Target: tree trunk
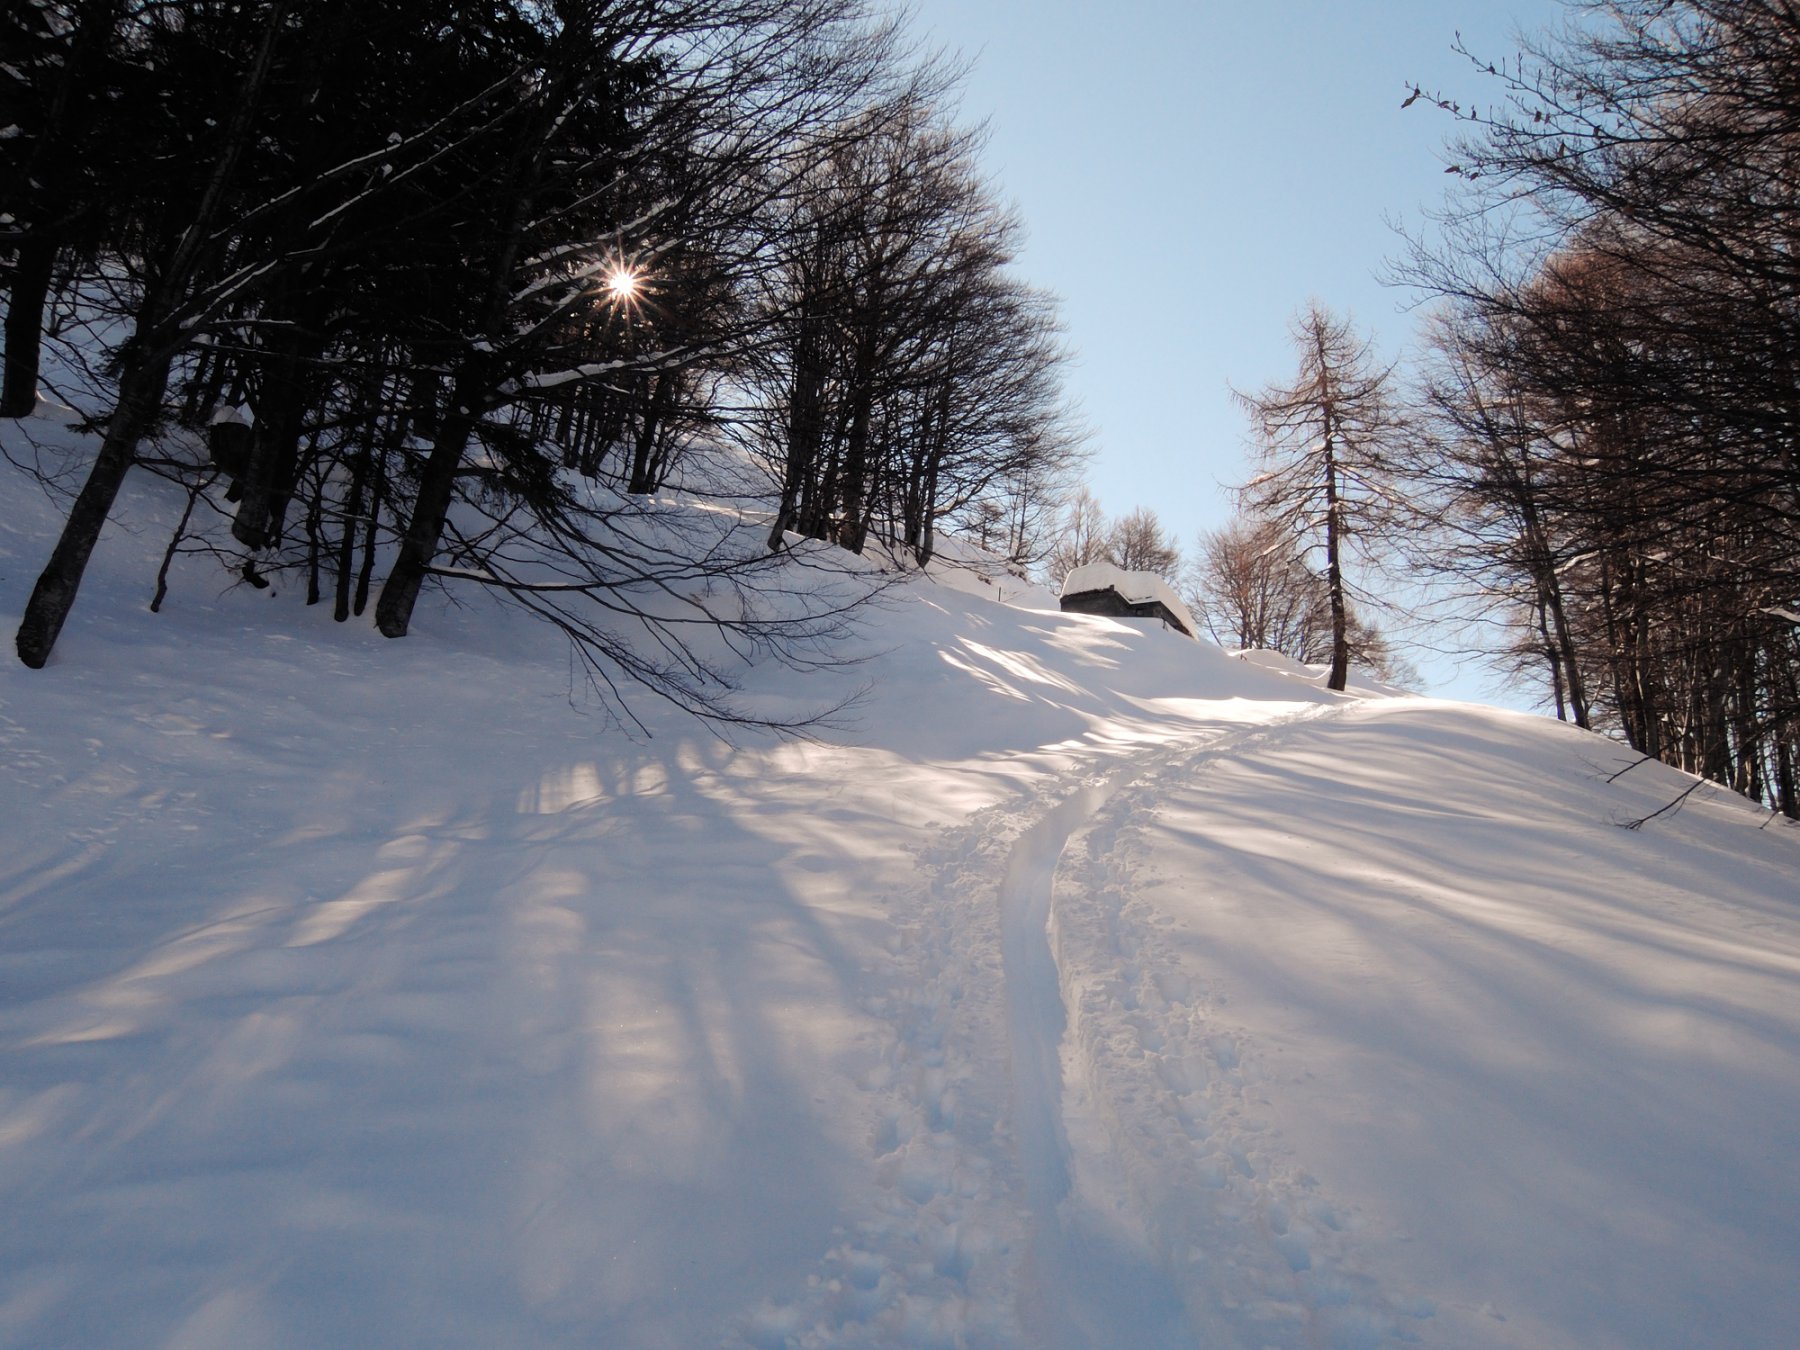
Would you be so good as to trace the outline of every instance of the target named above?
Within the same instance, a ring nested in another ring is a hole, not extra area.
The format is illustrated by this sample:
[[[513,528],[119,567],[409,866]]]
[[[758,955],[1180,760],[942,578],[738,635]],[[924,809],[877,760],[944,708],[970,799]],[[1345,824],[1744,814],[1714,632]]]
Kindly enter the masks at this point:
[[[853,394],[852,413],[843,460],[841,501],[842,509],[835,542],[857,554],[863,552],[864,536],[861,526],[864,508],[870,427],[872,392],[865,385]]]
[[[1556,634],[1556,641],[1562,664],[1562,671],[1567,683],[1569,705],[1575,724],[1583,729],[1591,729],[1591,708],[1586,689],[1586,682],[1578,660],[1574,641],[1559,587],[1553,587],[1545,596]]]
[[[376,626],[383,635],[393,639],[406,635],[422,582],[436,552],[453,494],[455,476],[476,421],[464,389],[460,389],[443,417],[421,476],[412,514],[401,542],[400,552],[376,602]]]
[[[935,552],[935,507],[939,474],[938,455],[934,453],[926,477],[919,545],[916,554],[920,569],[927,567]]]
[[[274,335],[267,343],[262,378],[263,396],[257,409],[249,462],[240,480],[241,501],[231,526],[233,536],[248,548],[260,549],[280,539],[299,464],[299,446],[308,398],[307,364],[320,350],[321,303],[326,293],[323,277],[302,275],[271,297],[270,314],[284,321],[268,328]],[[309,298],[297,304],[289,302],[295,287],[314,287]]]
[[[796,367],[790,401],[787,447],[781,498],[768,541],[771,552],[779,551],[783,547],[785,533],[799,522],[803,487],[809,478],[816,480],[822,432],[819,404],[823,385],[822,361],[818,360],[811,341],[803,341],[796,357]]]
[[[633,460],[627,486],[628,493],[636,495],[653,492],[660,486],[657,460],[653,452],[672,402],[671,387],[672,375],[666,372],[651,375],[652,387],[644,405],[642,421],[634,446]]]
[[[43,319],[57,250],[55,244],[33,233],[20,242],[9,295],[5,332],[4,383],[0,393],[0,418],[24,418],[35,410],[40,365]]]
[[[1792,744],[1784,739],[1777,743],[1775,763],[1777,803],[1782,814],[1791,819],[1800,819],[1800,785],[1797,780]]]
[[[365,612],[371,588],[379,535],[380,514],[386,493],[386,450],[376,450],[372,467],[373,479],[370,490],[367,519],[352,608],[352,613],[359,618]]]
[[[924,444],[926,448],[923,481],[920,486],[918,508],[919,517],[917,558],[920,568],[927,567],[935,551],[935,520],[942,465],[949,446],[950,426],[951,386],[947,378],[940,386],[934,405],[935,416],[927,416]],[[955,344],[952,340],[950,352],[954,358]]]
[[[1575,724],[1583,729],[1591,729],[1591,715],[1584,677],[1577,659],[1577,650],[1563,600],[1562,587],[1554,556],[1527,476],[1513,471],[1508,464],[1508,477],[1525,532],[1530,567],[1539,588],[1540,617],[1547,615],[1554,634],[1552,658],[1559,689],[1559,717],[1561,708],[1562,687],[1566,684],[1569,711]]]
[[[351,480],[348,490],[337,552],[333,619],[337,622],[345,622],[350,614],[357,527],[363,508],[373,451],[364,449],[351,457]]]
[[[31,594],[16,636],[16,649],[22,663],[33,669],[43,668],[71,609],[88,562],[135,455],[135,449],[160,404],[168,378],[169,359],[128,366],[121,380],[119,399],[108,425],[102,448],[72,508],[57,543]]]
[[[322,530],[324,488],[321,482],[319,491],[313,496],[306,514],[305,529],[308,544],[307,555],[307,575],[308,579],[306,605],[317,605],[322,598],[321,575],[321,564],[324,547]]]
[[[1340,561],[1339,488],[1333,444],[1328,430],[1324,445],[1327,581],[1332,620],[1333,646],[1327,689],[1343,692],[1347,685],[1349,650],[1347,612]]]
[[[1544,640],[1543,654],[1546,660],[1553,683],[1554,699],[1557,720],[1569,721],[1561,659],[1555,642],[1550,632],[1546,599],[1540,591],[1536,607],[1539,634]]]
[[[23,166],[22,179],[7,186],[25,198],[26,233],[17,246],[5,328],[4,378],[0,383],[0,418],[28,417],[35,407],[40,366],[43,317],[60,242],[69,241],[71,224],[97,204],[79,197],[77,167],[91,156],[96,108],[104,106],[105,62],[120,8],[119,0],[91,0],[72,9],[78,27],[62,60],[62,72],[31,157]]]

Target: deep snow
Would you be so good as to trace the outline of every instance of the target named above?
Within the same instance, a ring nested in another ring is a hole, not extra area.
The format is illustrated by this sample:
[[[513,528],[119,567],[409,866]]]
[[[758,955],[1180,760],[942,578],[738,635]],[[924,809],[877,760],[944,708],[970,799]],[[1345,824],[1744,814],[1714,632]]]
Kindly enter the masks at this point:
[[[1616,746],[1539,718],[1372,691],[1330,696],[1312,673],[1133,624],[1060,613],[1045,592],[954,567],[911,581],[870,617],[860,670],[746,676],[765,709],[822,707],[872,681],[851,722],[808,744],[747,735],[732,747],[674,712],[640,704],[654,736],[633,741],[583,703],[555,637],[483,603],[422,605],[414,637],[395,643],[182,560],[163,615],[144,611],[177,499],[135,479],[50,667],[0,669],[0,1344],[103,1346],[1790,1346],[1800,1317],[1800,844],[1745,804],[1706,792],[1640,831],[1622,829],[1686,783]],[[54,509],[8,469],[0,534],[0,621],[10,633],[54,528]],[[25,428],[54,455],[75,442],[48,413]]]

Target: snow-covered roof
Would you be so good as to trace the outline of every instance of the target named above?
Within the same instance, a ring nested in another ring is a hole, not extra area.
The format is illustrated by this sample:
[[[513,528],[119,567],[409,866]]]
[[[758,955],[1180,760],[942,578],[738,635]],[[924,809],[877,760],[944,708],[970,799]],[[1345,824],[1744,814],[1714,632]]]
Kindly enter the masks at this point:
[[[1111,589],[1129,604],[1161,603],[1181,623],[1191,636],[1199,632],[1190,613],[1171,585],[1155,573],[1126,571],[1109,562],[1095,562],[1075,568],[1065,576],[1060,595],[1067,597]]]

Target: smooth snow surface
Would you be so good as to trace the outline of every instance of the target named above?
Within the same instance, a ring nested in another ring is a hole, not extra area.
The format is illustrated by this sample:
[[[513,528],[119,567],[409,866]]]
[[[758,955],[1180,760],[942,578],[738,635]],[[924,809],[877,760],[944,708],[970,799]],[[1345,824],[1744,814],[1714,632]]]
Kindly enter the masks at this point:
[[[1545,720],[1430,700],[1322,692],[1313,680],[1165,632],[1074,614],[1002,574],[962,566],[900,587],[856,639],[870,661],[837,675],[750,671],[746,691],[767,711],[821,708],[871,682],[851,721],[814,743],[722,742],[673,711],[639,703],[653,737],[629,740],[573,692],[556,638],[485,604],[422,603],[414,636],[396,643],[279,594],[228,591],[204,559],[182,558],[163,614],[144,611],[178,497],[135,478],[49,667],[0,664],[0,1336],[6,1346],[1203,1347],[1791,1347],[1800,1317],[1800,842],[1744,804],[1702,792],[1678,814],[1626,831],[1687,782],[1612,745]],[[7,470],[0,536],[0,617],[10,635],[57,520],[34,486]],[[6,446],[71,444],[48,407]]]

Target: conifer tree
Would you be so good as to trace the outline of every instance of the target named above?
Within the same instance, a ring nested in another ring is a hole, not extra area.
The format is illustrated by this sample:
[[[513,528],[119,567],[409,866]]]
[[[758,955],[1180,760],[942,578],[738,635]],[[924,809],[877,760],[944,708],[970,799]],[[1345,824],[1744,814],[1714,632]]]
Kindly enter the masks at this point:
[[[1344,572],[1345,553],[1353,541],[1369,542],[1389,515],[1386,459],[1398,425],[1389,390],[1393,367],[1377,365],[1370,342],[1357,334],[1350,322],[1314,303],[1293,321],[1291,332],[1300,368],[1289,384],[1271,384],[1257,394],[1235,393],[1252,420],[1260,472],[1240,490],[1244,506],[1254,516],[1280,525],[1301,550],[1321,552],[1331,614],[1332,644],[1328,688],[1345,689],[1351,653],[1351,613]]]

